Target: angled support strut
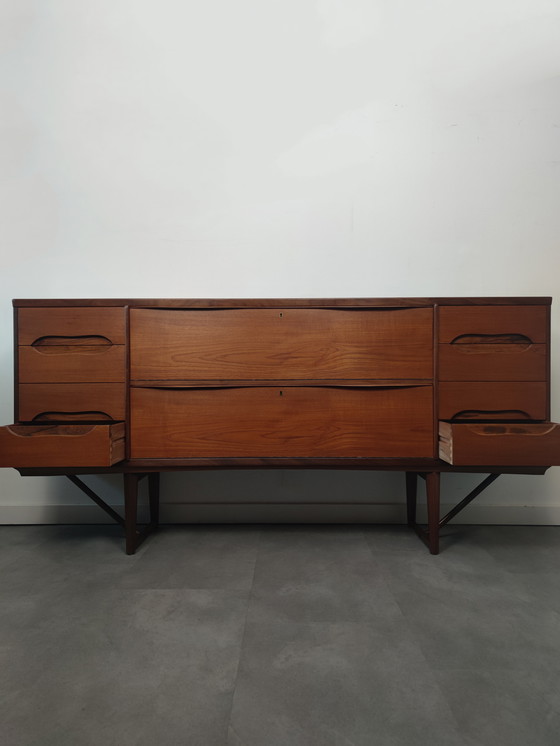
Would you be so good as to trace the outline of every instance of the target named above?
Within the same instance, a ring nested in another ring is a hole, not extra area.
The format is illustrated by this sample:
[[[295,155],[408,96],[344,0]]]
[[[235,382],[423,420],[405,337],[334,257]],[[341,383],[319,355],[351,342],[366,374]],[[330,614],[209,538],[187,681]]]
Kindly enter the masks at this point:
[[[428,547],[431,554],[439,554],[439,539],[440,529],[445,525],[500,476],[497,472],[490,474],[461,501],[444,516],[440,519],[440,486],[441,472],[406,472],[406,488],[408,524],[413,528]],[[428,523],[427,527],[422,526],[416,522],[417,490],[417,479],[418,475],[426,481],[426,488]]]
[[[124,518],[120,515],[79,478],[73,474],[66,474],[67,478],[83,492],[125,530],[126,551],[129,555],[133,554],[147,536],[158,527],[159,519],[159,473],[155,472],[147,474],[124,473]],[[137,521],[138,505],[138,483],[146,476],[148,477],[149,513],[149,523],[139,527]]]

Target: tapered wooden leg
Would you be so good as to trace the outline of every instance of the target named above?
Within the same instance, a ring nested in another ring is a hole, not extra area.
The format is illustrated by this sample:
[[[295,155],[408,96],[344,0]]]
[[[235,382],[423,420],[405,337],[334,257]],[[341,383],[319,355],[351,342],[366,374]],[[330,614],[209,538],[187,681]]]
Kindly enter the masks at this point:
[[[407,520],[409,526],[413,526],[416,522],[417,492],[417,472],[406,472],[406,489],[407,511]]]
[[[431,472],[426,475],[427,506],[428,518],[428,546],[430,553],[435,555],[439,553],[439,528],[440,506],[440,472]]]
[[[126,554],[130,555],[134,554],[137,547],[137,514],[138,492],[139,474],[124,473],[124,495]]]
[[[158,525],[159,521],[159,496],[160,474],[158,473],[150,473],[148,477],[149,500],[150,518],[150,522],[154,527]]]

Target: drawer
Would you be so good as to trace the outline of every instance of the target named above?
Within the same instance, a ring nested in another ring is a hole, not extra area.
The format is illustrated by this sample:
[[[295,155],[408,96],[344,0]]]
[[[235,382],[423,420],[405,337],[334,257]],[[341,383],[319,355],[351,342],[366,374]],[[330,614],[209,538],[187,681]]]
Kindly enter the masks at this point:
[[[18,350],[19,360],[18,378],[20,383],[58,383],[125,382],[125,345],[65,346],[48,346],[20,346]]]
[[[11,425],[0,428],[0,466],[20,468],[62,467],[103,467],[110,466],[124,459],[125,451],[125,428],[123,422],[113,425]]]
[[[429,308],[346,310],[288,308],[282,309],[172,310],[158,309],[132,309],[130,313],[131,335],[131,379],[139,381],[192,380],[357,379],[428,379],[432,378],[433,310]]]
[[[549,315],[547,306],[514,305],[516,306],[456,306],[439,308],[439,343],[487,341],[504,342],[515,340],[545,345],[548,341]]]
[[[544,344],[457,344],[439,345],[439,381],[546,381],[548,377],[548,346]]]
[[[56,344],[56,338],[63,338],[64,344],[85,342],[90,344],[97,343],[125,344],[125,308],[68,307],[64,308],[51,307],[47,308],[18,308],[18,344],[23,345],[32,345],[40,340]]]
[[[521,419],[544,420],[548,418],[547,386],[545,382],[513,382],[509,381],[489,382],[450,381],[439,383],[439,419],[486,419],[517,420]]]
[[[430,386],[397,388],[298,387],[270,387],[167,389],[141,388],[131,389],[131,458],[247,457],[311,457],[430,458],[434,456],[433,435],[432,390]]]
[[[125,385],[121,383],[89,383],[85,384],[75,383],[66,384],[50,383],[19,384],[18,390],[19,398],[17,420],[24,422],[38,421],[109,420],[125,420]]]
[[[560,425],[556,423],[488,424],[462,424],[439,422],[439,458],[456,466],[544,466],[560,465]]]

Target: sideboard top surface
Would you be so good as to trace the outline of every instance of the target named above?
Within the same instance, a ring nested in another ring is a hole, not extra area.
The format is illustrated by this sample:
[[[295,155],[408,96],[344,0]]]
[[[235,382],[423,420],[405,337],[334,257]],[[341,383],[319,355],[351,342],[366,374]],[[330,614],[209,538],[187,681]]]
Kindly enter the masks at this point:
[[[268,308],[275,307],[279,308],[302,307],[358,308],[379,307],[393,308],[402,307],[425,307],[437,305],[508,305],[512,304],[531,305],[551,305],[552,297],[530,297],[460,297],[426,298],[292,298],[248,299],[244,298],[224,299],[180,299],[176,298],[144,299],[118,299],[114,298],[94,299],[90,298],[74,299],[13,299],[13,306],[17,308],[63,306],[72,307],[95,306],[123,306],[153,308]]]

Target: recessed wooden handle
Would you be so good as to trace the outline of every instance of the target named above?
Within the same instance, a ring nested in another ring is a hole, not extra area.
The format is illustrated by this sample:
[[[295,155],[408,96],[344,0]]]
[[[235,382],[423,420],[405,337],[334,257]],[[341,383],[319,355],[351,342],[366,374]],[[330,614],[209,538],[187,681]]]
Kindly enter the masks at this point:
[[[104,412],[98,411],[67,412],[61,411],[46,411],[37,414],[33,417],[32,422],[57,422],[61,420],[68,421],[112,421],[113,419],[110,415]]]
[[[474,344],[520,344],[529,345],[533,343],[532,339],[525,335],[517,333],[505,333],[501,334],[462,334],[451,340],[451,344],[461,345]]]
[[[82,335],[72,336],[50,335],[40,337],[33,341],[31,346],[35,347],[56,346],[63,346],[67,345],[76,346],[106,346],[112,344],[111,340],[104,336],[100,335]]]

